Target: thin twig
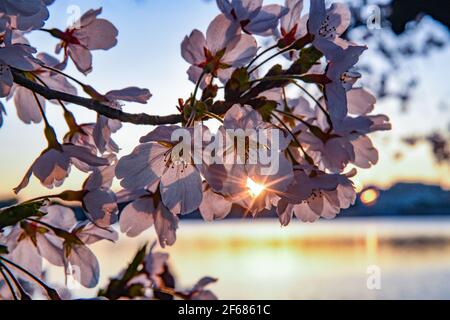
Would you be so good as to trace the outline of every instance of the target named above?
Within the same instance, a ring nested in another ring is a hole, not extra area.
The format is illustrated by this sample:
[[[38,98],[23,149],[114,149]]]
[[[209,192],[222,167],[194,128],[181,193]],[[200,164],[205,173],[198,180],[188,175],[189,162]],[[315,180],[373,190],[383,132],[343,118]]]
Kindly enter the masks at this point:
[[[155,116],[144,114],[132,114],[126,113],[120,110],[111,108],[95,100],[81,97],[50,89],[43,86],[24,77],[20,72],[13,70],[14,82],[42,96],[48,100],[59,100],[85,107],[90,110],[94,111],[111,119],[116,119],[125,122],[140,125],[151,125],[172,124],[176,124],[183,121],[183,117],[181,114],[177,114],[166,116]]]
[[[4,269],[8,274],[14,283],[15,286],[18,290],[21,296],[21,300],[31,300],[31,298],[25,291],[19,282],[11,271],[6,267],[2,261],[0,261],[0,268]]]
[[[0,266],[0,272],[10,291],[12,295],[14,300],[19,300],[15,291],[11,283],[2,266]]]
[[[28,276],[44,289],[46,291],[50,298],[55,299],[59,299],[60,301],[60,298],[57,292],[52,288],[51,288],[41,280],[30,272],[19,265],[3,257],[0,257],[0,260],[2,260],[12,266],[16,268],[24,273]]]

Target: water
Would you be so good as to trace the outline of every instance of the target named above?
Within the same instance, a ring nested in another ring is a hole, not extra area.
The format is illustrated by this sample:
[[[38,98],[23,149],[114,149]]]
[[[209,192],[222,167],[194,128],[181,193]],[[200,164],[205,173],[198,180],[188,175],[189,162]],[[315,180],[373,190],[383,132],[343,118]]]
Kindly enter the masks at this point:
[[[170,261],[180,287],[189,287],[202,277],[207,275],[219,278],[219,282],[210,287],[221,299],[436,299],[450,299],[450,219],[445,218],[421,219],[347,219],[311,224],[292,223],[288,228],[281,228],[277,221],[236,221],[208,224],[201,222],[181,222],[176,245],[167,250],[171,255]],[[155,238],[152,230],[137,239],[127,239],[123,236],[117,244],[101,243],[93,247],[101,263],[101,285],[107,283],[108,278],[118,273],[130,260],[140,245]],[[380,272],[380,290],[369,290],[367,283],[370,276],[376,275]],[[75,297],[89,297],[95,295],[97,290],[76,290]],[[61,270],[51,269],[50,279],[59,282],[63,275]]]

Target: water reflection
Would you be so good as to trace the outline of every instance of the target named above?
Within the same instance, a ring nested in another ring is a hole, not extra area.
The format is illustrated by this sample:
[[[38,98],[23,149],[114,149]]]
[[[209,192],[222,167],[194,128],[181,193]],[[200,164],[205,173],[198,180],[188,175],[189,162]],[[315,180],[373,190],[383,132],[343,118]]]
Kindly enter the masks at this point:
[[[196,222],[184,222],[180,227],[177,244],[168,250],[171,254],[171,261],[180,285],[188,287],[205,275],[214,276],[221,280],[211,288],[223,299],[354,299],[393,298],[412,299],[450,298],[450,219],[405,219],[377,220],[346,219],[309,225],[297,223],[282,229],[276,221],[230,222],[208,224]],[[139,246],[146,241],[154,239],[152,230],[144,236],[134,240],[123,237],[116,245],[104,243],[94,246],[102,267],[102,285],[111,276],[119,272],[131,258]],[[369,266],[377,266],[381,273],[381,290],[368,290],[367,283]],[[81,290],[76,292],[77,296],[84,297],[95,294],[96,290]],[[55,280],[62,277],[62,272],[52,270],[51,277]]]

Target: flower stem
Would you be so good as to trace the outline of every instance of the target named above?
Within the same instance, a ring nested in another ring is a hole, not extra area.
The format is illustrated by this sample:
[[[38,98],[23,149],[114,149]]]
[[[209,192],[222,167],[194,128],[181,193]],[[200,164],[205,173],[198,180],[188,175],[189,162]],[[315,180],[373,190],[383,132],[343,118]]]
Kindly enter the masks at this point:
[[[284,115],[291,118],[299,121],[306,126],[311,129],[312,127],[308,122],[301,118],[291,113],[276,109],[274,111]]]
[[[314,162],[310,156],[306,152],[294,133],[291,130],[282,120],[282,119],[272,112],[272,116],[277,120],[280,122],[280,123],[288,132],[293,138],[297,145],[305,156],[305,159],[309,164],[314,165]],[[291,157],[293,157],[291,153]]]
[[[0,258],[0,268],[4,269],[8,274],[14,283],[15,286],[18,290],[20,294],[21,298],[21,300],[32,300],[31,298],[25,291],[17,279],[14,275],[5,265],[2,261],[5,258]]]
[[[55,68],[44,65],[42,67],[49,70],[64,76],[65,77],[73,81],[82,87],[84,87],[87,85],[77,79],[67,74],[62,71]]]
[[[51,288],[47,285],[41,280],[30,272],[19,265],[5,258],[1,257],[0,258],[0,259],[24,273],[28,276],[44,289],[52,300],[61,300],[56,290],[52,288]]]
[[[302,86],[300,85],[295,81],[292,83],[297,86],[299,88],[312,99],[316,103],[319,108],[325,115],[330,128],[329,129],[330,133],[332,131],[333,127],[333,125],[330,114],[329,114],[318,100],[307,90]]]
[[[277,48],[279,46],[276,44],[274,45],[269,47],[264,50],[253,58],[251,62],[247,65],[246,69],[248,69],[262,56],[272,50]]]
[[[2,266],[0,266],[0,272],[10,291],[12,295],[14,300],[18,300],[17,294],[16,293],[11,283]]]
[[[202,71],[202,72],[195,86],[195,88],[191,98],[190,106],[191,110],[191,114],[189,119],[187,123],[187,126],[190,126],[195,119],[196,114],[196,110],[194,110],[195,105],[196,101],[196,97],[202,81],[204,76],[205,76],[205,71]]]
[[[253,73],[256,70],[268,62],[276,57],[289,51],[293,49],[292,46],[290,46],[286,48],[279,51],[266,59],[259,64],[255,67],[252,68],[249,72],[249,74]]]
[[[36,102],[38,106],[43,119],[46,126],[47,127],[51,127],[51,126],[47,118],[43,107],[36,93],[34,92],[32,92]]]
[[[204,114],[219,121],[219,122],[223,123],[224,120],[219,116],[211,112],[207,111],[205,111]]]
[[[315,102],[320,109],[325,115],[330,128],[328,130],[330,133],[333,129],[333,125],[330,114],[329,114],[318,100],[307,90],[296,81],[297,80],[301,80],[301,78],[297,76],[291,75],[293,76],[273,76],[255,80],[252,81],[253,83],[271,81],[284,81],[282,80],[289,81],[293,84],[297,86],[299,88]]]
[[[64,112],[64,117],[69,128],[69,129],[74,131],[75,130],[79,129],[79,128],[76,122],[75,118],[71,112],[67,109],[63,102],[59,99],[57,99],[57,100],[59,104],[62,108]],[[47,88],[49,88],[48,86],[41,78],[34,74],[33,76],[44,86]]]

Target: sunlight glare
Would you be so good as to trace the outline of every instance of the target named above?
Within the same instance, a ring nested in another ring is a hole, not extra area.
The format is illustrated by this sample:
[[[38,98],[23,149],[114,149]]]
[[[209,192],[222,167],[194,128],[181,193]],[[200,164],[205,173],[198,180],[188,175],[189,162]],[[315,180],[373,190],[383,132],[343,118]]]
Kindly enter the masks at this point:
[[[266,186],[257,183],[250,178],[248,178],[247,181],[247,187],[249,190],[250,195],[255,198],[256,198],[264,191],[265,187]]]

